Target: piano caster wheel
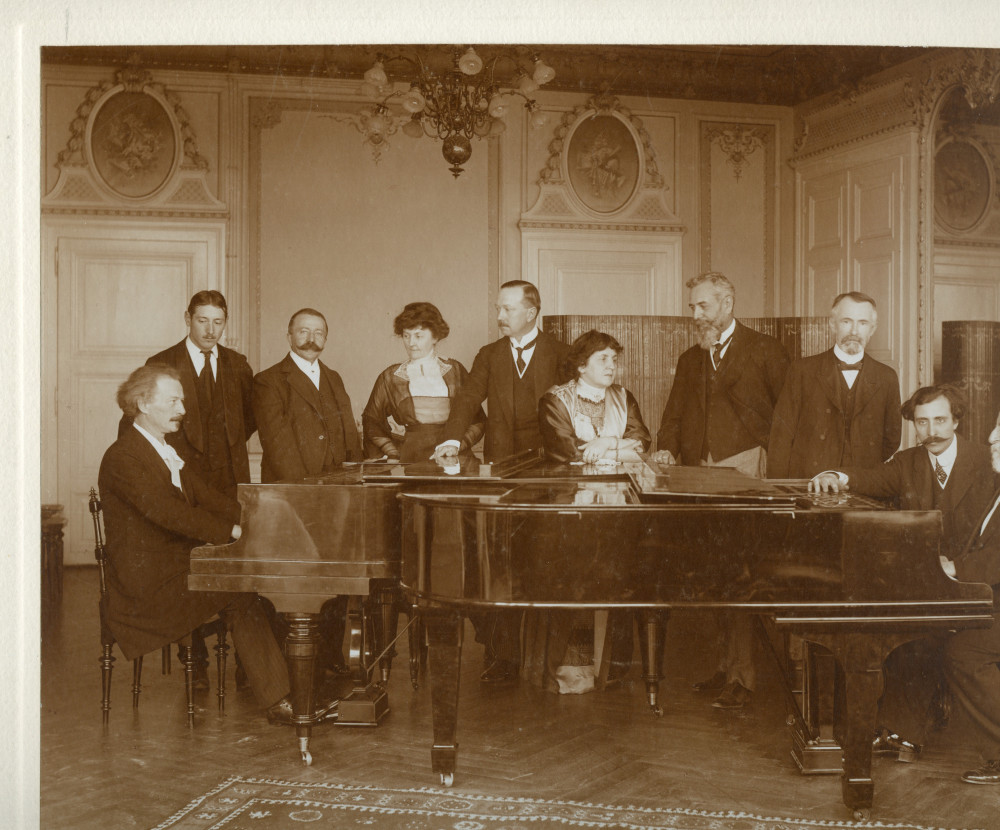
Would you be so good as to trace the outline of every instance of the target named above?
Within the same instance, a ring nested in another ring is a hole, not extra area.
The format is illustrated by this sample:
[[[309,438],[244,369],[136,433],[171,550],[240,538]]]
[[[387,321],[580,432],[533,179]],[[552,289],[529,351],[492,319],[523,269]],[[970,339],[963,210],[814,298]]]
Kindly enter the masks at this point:
[[[442,786],[447,787],[452,787],[454,780],[454,775],[453,771],[448,773],[441,773],[440,778]]]
[[[872,812],[870,808],[859,808],[854,810],[853,815],[854,820],[862,822],[866,822],[870,821]]]
[[[662,706],[658,704],[651,706],[651,710],[653,714],[657,717],[663,717],[664,711]]]
[[[311,766],[312,762],[312,756],[308,749],[302,751],[301,755],[302,761],[305,766]]]

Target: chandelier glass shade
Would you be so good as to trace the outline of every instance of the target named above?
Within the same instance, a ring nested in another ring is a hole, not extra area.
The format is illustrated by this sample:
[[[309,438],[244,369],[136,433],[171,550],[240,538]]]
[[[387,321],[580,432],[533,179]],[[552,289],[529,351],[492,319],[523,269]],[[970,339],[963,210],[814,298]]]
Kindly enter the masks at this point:
[[[365,74],[359,91],[363,96],[381,98],[377,108],[385,114],[388,99],[399,97],[401,108],[411,116],[401,130],[410,138],[425,136],[442,141],[442,153],[454,176],[458,177],[472,153],[471,139],[501,134],[505,128],[503,120],[514,96],[524,99],[532,126],[539,126],[545,119],[531,95],[555,76],[554,70],[535,55],[531,68],[524,68],[512,51],[500,51],[486,63],[471,46],[465,49],[457,48],[453,51],[451,68],[441,73],[430,70],[420,57],[377,55],[375,63]],[[410,67],[399,79],[411,83],[408,90],[387,91],[391,86],[385,65],[399,62]],[[496,77],[497,65],[506,62],[514,64],[514,83],[501,83]]]

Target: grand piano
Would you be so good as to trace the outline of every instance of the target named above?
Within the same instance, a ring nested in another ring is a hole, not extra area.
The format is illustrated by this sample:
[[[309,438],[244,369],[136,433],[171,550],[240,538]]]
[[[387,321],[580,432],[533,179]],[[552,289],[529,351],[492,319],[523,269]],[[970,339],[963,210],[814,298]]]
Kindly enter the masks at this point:
[[[235,544],[194,549],[189,586],[209,590],[257,590],[290,617],[292,633],[287,644],[300,751],[308,764],[316,614],[326,597],[351,595],[351,658],[356,674],[355,690],[341,705],[339,723],[376,723],[389,708],[385,689],[400,587],[425,626],[433,711],[432,770],[451,786],[457,769],[457,719],[463,620],[468,611],[505,607],[626,608],[636,612],[646,694],[652,711],[659,715],[658,686],[663,677],[662,646],[671,608],[740,608],[761,616],[769,625],[829,649],[840,666],[847,705],[838,714],[836,736],[843,753],[842,798],[859,819],[869,816],[872,804],[871,749],[883,660],[898,645],[940,630],[991,624],[992,592],[988,585],[960,583],[945,576],[939,564],[940,513],[890,511],[856,495],[808,495],[804,482],[766,482],[718,468],[658,467],[653,460],[611,468],[556,464],[522,456],[494,466],[470,460],[445,471],[432,464],[347,466],[337,474],[296,483],[239,486],[244,536]]]
[[[433,708],[432,768],[446,786],[453,783],[457,762],[457,711],[464,612],[499,607],[624,608],[637,612],[646,693],[653,712],[661,714],[656,695],[662,676],[662,642],[671,608],[739,608],[767,618],[777,628],[829,649],[842,670],[846,704],[835,730],[843,753],[842,797],[857,819],[868,819],[872,808],[871,747],[884,660],[895,647],[936,631],[991,624],[992,592],[989,586],[956,582],[945,575],[939,564],[940,512],[892,512],[856,495],[809,495],[803,482],[766,482],[720,468],[660,467],[651,462],[624,466],[618,478],[588,479],[587,469],[549,469],[547,480],[507,480],[485,492],[458,494],[402,492],[402,588],[419,610],[426,629]]]

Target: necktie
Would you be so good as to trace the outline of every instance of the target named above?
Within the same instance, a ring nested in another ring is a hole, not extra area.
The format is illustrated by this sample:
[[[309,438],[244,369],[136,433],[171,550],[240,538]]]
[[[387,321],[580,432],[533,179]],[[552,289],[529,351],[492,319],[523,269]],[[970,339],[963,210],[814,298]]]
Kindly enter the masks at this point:
[[[711,353],[713,369],[717,370],[722,358],[721,356],[723,351],[731,339],[731,335],[724,341],[716,342],[712,347]]]
[[[523,352],[533,348],[538,337],[521,346],[516,346],[514,347],[517,352],[517,356],[515,362],[519,375],[525,371],[527,364],[523,357]]]
[[[842,361],[837,361],[837,366],[838,370],[842,371],[860,371],[862,361],[858,361],[857,363],[849,363]]]
[[[944,488],[947,478],[947,473],[935,457],[935,467],[934,469],[935,475],[941,487]]]
[[[212,399],[214,388],[214,378],[211,365],[211,360],[212,350],[200,350],[204,357],[204,366],[198,380],[202,385],[205,395],[206,401],[210,403]]]

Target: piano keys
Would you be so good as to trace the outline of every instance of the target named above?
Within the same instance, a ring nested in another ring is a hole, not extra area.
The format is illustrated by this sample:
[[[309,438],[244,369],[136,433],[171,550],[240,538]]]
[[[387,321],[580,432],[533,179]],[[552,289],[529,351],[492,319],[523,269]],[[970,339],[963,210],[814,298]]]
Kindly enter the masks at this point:
[[[628,474],[589,480],[581,468],[553,468],[531,480],[506,479],[473,493],[402,492],[402,588],[420,611],[427,633],[433,704],[432,769],[446,786],[453,782],[457,764],[457,709],[463,613],[488,607],[625,608],[637,612],[647,696],[656,713],[665,626],[672,608],[736,608],[766,616],[779,629],[830,649],[843,671],[847,706],[837,732],[843,751],[842,796],[857,818],[869,817],[872,805],[871,750],[883,660],[895,647],[935,631],[990,624],[993,594],[989,586],[955,582],[939,568],[940,513],[887,511],[856,495],[809,496],[803,482],[767,482],[712,468],[658,468],[653,464],[625,465]]]

